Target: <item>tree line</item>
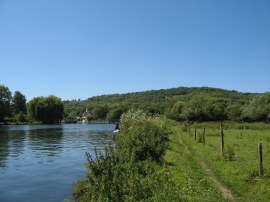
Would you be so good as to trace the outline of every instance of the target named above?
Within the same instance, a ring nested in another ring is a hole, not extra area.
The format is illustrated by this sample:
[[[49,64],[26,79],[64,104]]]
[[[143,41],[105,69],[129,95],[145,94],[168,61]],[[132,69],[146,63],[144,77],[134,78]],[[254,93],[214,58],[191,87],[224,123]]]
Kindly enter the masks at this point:
[[[33,99],[27,103],[26,98],[20,91],[15,91],[13,97],[9,88],[3,85],[0,85],[0,122],[31,122],[36,121],[41,122],[45,124],[53,124],[60,123],[63,117],[64,107],[63,103],[60,98],[52,95],[47,97],[37,97]]]
[[[203,87],[192,87],[194,88],[178,87],[180,88],[165,89],[131,93],[123,94],[117,94],[96,96],[85,100],[78,100],[64,101],[65,115],[66,117],[71,118],[81,115],[83,111],[87,108],[95,115],[96,119],[107,120],[118,120],[123,112],[125,112],[131,109],[138,110],[142,110],[149,114],[160,114],[172,119],[179,121],[225,121],[223,120],[258,122],[258,121],[269,122],[270,120],[270,93],[245,93],[215,88]]]
[[[13,96],[7,86],[1,85],[0,84],[0,122],[3,122],[5,118],[11,117],[17,121],[22,122],[29,120],[39,121],[43,123],[59,123],[64,116],[68,119],[74,119],[79,116],[87,109],[92,112],[96,120],[102,120],[115,121],[119,120],[122,114],[132,109],[137,110],[141,110],[149,114],[159,114],[178,121],[220,121],[229,120],[233,121],[264,122],[270,122],[270,93],[245,93],[216,88],[202,87],[194,87],[190,88],[184,87],[138,92],[123,94],[116,94],[96,96],[83,100],[70,100],[63,101],[59,98],[55,96],[43,97],[37,97],[26,103],[26,99],[24,95],[17,90]]]

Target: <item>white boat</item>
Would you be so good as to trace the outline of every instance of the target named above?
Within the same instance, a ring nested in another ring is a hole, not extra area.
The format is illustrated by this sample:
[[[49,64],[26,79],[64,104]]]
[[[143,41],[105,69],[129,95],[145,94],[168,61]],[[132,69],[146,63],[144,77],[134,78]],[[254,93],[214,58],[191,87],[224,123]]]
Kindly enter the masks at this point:
[[[121,130],[117,129],[113,131],[113,134],[115,134],[119,132]]]

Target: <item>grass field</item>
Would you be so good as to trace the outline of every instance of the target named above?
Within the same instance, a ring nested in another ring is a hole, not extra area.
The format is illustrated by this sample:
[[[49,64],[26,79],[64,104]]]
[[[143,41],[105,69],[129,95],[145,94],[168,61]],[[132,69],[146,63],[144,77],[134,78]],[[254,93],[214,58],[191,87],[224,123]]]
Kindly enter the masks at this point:
[[[170,168],[171,175],[179,191],[182,195],[184,200],[182,201],[226,201],[218,190],[214,185],[208,178],[204,171],[201,168],[197,160],[192,157],[192,153],[179,142],[180,138],[179,134],[175,133],[170,136],[170,148],[165,155],[165,159],[168,164]]]
[[[183,148],[178,148],[181,153],[187,157],[178,158],[179,168],[179,172],[174,174],[177,181],[184,183],[185,181],[184,177],[187,173],[188,177],[192,177],[189,181],[193,181],[195,178],[195,190],[204,192],[210,189],[210,195],[205,197],[199,193],[199,197],[203,196],[202,200],[212,201],[213,197],[219,197],[206,179],[204,184],[197,183],[204,178],[203,177],[205,172],[202,167],[196,167],[196,162],[204,161],[210,170],[212,170],[216,178],[232,192],[235,200],[240,201],[270,201],[270,129],[269,124],[245,124],[225,123],[224,130],[225,153],[223,158],[221,154],[221,140],[220,136],[219,123],[203,123],[199,124],[194,124],[186,131],[186,127],[181,125],[175,127],[176,132],[174,141],[176,145],[177,138],[180,138],[188,149],[190,153],[190,155],[186,155]],[[263,157],[264,175],[260,178],[259,176],[258,143],[262,143],[263,151]],[[203,127],[205,127],[205,145],[198,142],[203,131]],[[196,140],[194,135],[195,131],[196,126],[197,137]],[[193,172],[190,174],[186,171],[182,170],[186,168],[189,172]],[[182,174],[182,172],[186,172],[186,174]]]

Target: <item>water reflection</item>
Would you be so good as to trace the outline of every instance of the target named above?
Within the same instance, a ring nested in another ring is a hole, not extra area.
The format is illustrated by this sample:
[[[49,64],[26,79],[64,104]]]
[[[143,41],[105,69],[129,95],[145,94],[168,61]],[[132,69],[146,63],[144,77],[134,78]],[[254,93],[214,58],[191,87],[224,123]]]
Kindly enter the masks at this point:
[[[27,145],[30,150],[35,151],[35,157],[40,158],[40,157],[49,156],[56,156],[61,152],[62,146],[61,141],[62,143],[63,133],[63,128],[46,128],[42,129],[35,129],[29,130],[27,134],[28,136],[28,145]]]
[[[28,202],[32,202],[37,201],[41,202],[54,201],[60,201],[72,195],[71,192],[73,182],[85,174],[85,169],[84,165],[85,159],[85,152],[93,153],[95,147],[102,150],[109,142],[113,143],[113,136],[112,132],[115,126],[110,124],[104,125],[82,125],[75,124],[71,125],[51,125],[29,126],[0,126],[0,201],[11,202],[15,201]]]
[[[9,141],[7,131],[5,127],[1,127],[0,125],[0,167],[5,167],[5,161],[7,160],[8,152],[8,143]]]

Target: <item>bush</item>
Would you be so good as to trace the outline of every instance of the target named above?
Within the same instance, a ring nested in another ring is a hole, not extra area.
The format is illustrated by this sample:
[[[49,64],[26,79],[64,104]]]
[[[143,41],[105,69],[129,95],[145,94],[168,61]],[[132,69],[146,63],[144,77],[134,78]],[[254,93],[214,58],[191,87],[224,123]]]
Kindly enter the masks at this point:
[[[168,136],[170,132],[169,128],[167,126],[165,118],[154,116],[148,116],[140,111],[134,113],[132,111],[125,114],[121,117],[120,125],[121,133],[118,137],[117,144],[118,149],[128,158],[128,156],[132,156],[133,160],[138,161],[142,161],[147,159],[151,159],[156,161],[160,161],[166,149],[167,145]]]
[[[120,123],[120,134],[117,135],[115,148],[109,146],[105,148],[104,152],[99,152],[96,150],[94,158],[87,153],[87,161],[86,165],[88,169],[86,176],[76,182],[73,192],[78,201],[146,201],[156,200],[160,197],[170,196],[171,199],[179,199],[180,194],[174,195],[178,192],[170,179],[169,175],[162,166],[162,158],[167,147],[167,142],[170,131],[166,124],[166,119],[159,117],[150,117],[140,111],[131,111],[122,115]],[[168,186],[170,191],[168,194]]]
[[[26,122],[27,120],[27,115],[25,114],[21,111],[16,115],[15,116],[15,120],[18,122]]]
[[[225,151],[225,156],[224,156],[226,160],[231,161],[235,160],[235,154],[233,146],[229,145],[227,145],[227,149]]]

